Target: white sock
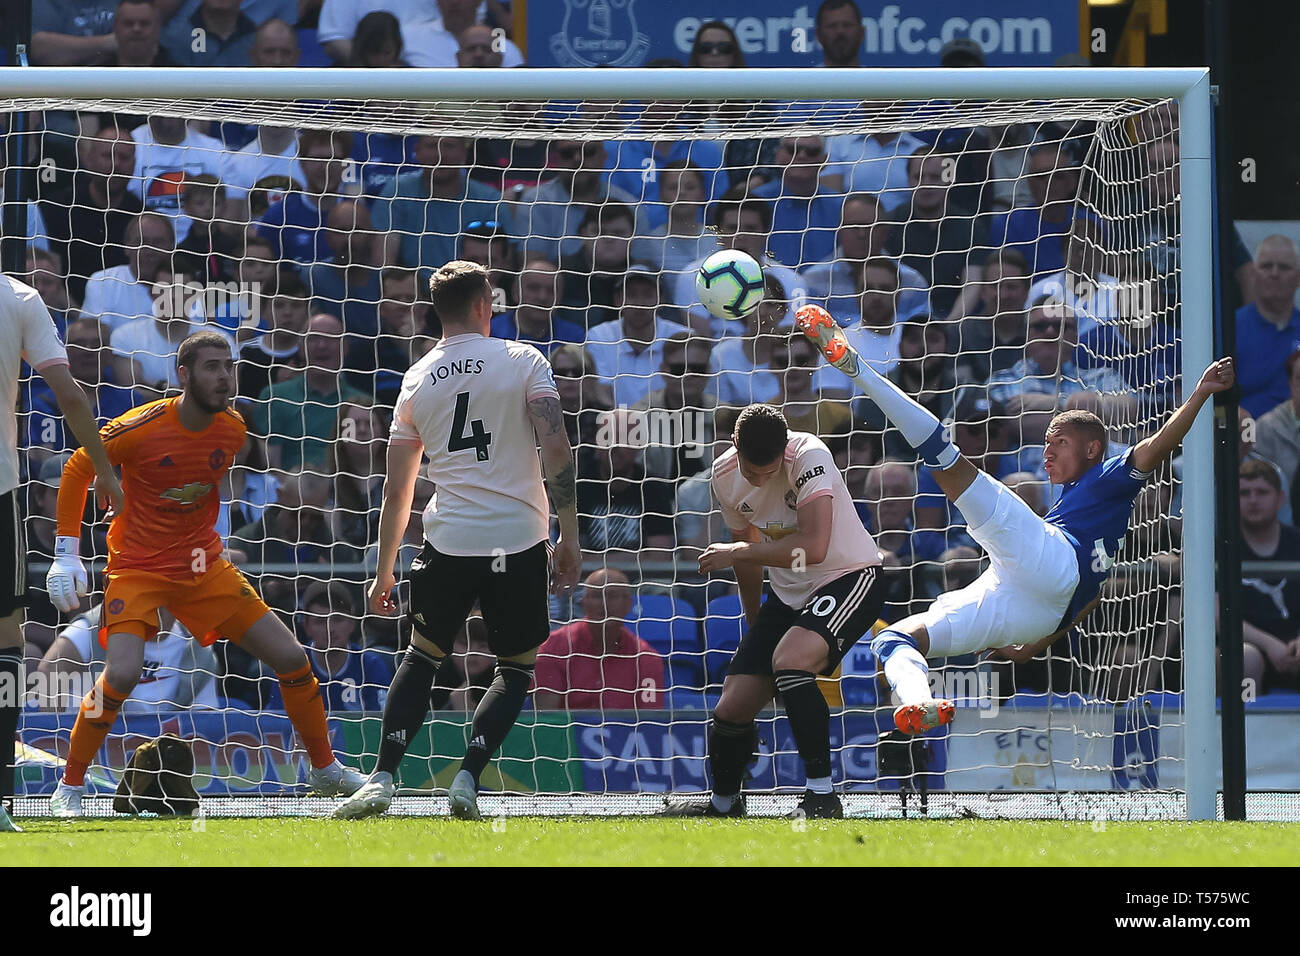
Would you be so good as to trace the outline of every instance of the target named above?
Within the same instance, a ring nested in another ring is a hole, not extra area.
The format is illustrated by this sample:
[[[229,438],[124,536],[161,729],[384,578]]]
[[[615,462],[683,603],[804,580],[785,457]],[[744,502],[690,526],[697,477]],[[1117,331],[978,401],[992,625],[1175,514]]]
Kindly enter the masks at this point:
[[[711,799],[712,805],[719,811],[724,813],[729,811],[734,805],[737,795],[726,796],[722,795],[714,794]]]
[[[832,778],[828,776],[827,777],[811,778],[807,778],[806,788],[814,793],[821,794],[829,794],[833,792],[832,782]]]
[[[943,429],[939,420],[890,381],[877,373],[863,362],[859,362],[858,374],[853,379],[899,430],[907,442],[921,454],[927,465],[941,469],[949,468],[959,457],[958,449],[943,436]]]
[[[891,687],[904,705],[920,703],[932,699],[932,695],[929,680],[929,670],[925,660],[918,650],[909,646],[898,646],[890,655],[884,666],[884,673]]]

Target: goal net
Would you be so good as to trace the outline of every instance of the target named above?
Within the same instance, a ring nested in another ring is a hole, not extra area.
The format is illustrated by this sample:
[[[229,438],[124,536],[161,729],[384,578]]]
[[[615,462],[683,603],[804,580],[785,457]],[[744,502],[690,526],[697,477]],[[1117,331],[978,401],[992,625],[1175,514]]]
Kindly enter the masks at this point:
[[[790,329],[795,307],[823,303],[869,361],[948,424],[961,450],[1044,514],[1059,493],[1042,470],[1042,433],[1055,411],[1081,407],[1102,416],[1115,455],[1152,432],[1180,400],[1184,317],[1178,102],[1167,95],[1049,96],[1027,76],[1020,96],[893,98],[842,86],[841,99],[668,96],[596,73],[539,75],[528,98],[428,98],[425,78],[358,94],[335,75],[335,95],[248,97],[182,96],[194,79],[155,70],[157,96],[37,94],[2,105],[29,118],[24,145],[30,278],[56,317],[100,420],[176,390],[175,347],[195,327],[225,332],[238,352],[238,397],[251,436],[223,490],[222,530],[234,558],[307,648],[327,701],[337,751],[366,771],[376,760],[382,706],[411,625],[365,612],[365,585],[373,570],[386,437],[402,373],[440,334],[425,288],[430,271],[455,257],[483,262],[496,290],[493,334],[533,342],[550,356],[576,452],[585,585],[570,602],[556,599],[531,701],[484,780],[489,812],[652,812],[663,794],[705,790],[709,715],[744,627],[733,579],[698,573],[700,550],[727,536],[707,481],[740,407],[767,401],[828,444],[886,561],[888,624],[973,579],[986,565],[960,517],[881,413]],[[900,750],[876,747],[893,709],[865,639],[821,685],[831,708],[835,779],[852,814],[913,812],[1086,818],[1185,814],[1183,469],[1177,461],[1150,480],[1120,549],[1095,614],[1043,657],[1021,663],[962,657],[935,663],[936,692],[958,701],[954,724]],[[169,730],[194,742],[199,789],[215,812],[293,812],[307,769],[270,673],[235,646],[203,648],[167,620],[97,765],[105,794],[138,743]],[[42,592],[60,462],[73,443],[38,377],[24,381],[20,407],[32,597],[20,796],[50,793],[80,697],[101,667],[94,592],[81,619],[59,618]],[[470,620],[400,773],[407,812],[434,812],[468,742],[469,716],[492,676],[481,621]],[[721,321],[699,308],[693,278],[702,258],[721,247],[749,251],[765,266],[768,300],[746,319]],[[760,716],[751,808],[789,809],[804,777],[779,699]],[[400,564],[410,564],[431,485],[421,479]],[[104,552],[102,521],[84,536],[100,583]]]

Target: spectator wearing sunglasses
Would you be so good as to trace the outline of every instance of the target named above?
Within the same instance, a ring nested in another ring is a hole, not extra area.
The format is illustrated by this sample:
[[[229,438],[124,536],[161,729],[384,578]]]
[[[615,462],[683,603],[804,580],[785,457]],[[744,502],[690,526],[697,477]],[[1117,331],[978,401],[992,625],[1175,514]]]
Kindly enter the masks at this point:
[[[687,66],[703,68],[746,68],[746,62],[738,40],[732,28],[722,21],[714,20],[702,24],[697,32]]]
[[[774,258],[793,269],[828,260],[834,255],[836,235],[841,219],[843,197],[833,193],[819,182],[827,157],[825,140],[822,136],[782,137],[776,153],[777,164],[781,171],[780,177],[753,190],[754,197],[772,200],[772,232],[769,248]]]

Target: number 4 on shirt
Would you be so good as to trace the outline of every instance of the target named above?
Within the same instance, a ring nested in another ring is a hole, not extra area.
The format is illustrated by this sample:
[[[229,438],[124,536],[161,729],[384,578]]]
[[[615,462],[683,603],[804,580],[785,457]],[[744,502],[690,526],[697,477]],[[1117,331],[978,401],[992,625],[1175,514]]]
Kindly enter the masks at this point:
[[[470,397],[470,392],[462,392],[457,394],[451,433],[447,447],[449,453],[472,448],[476,451],[477,460],[481,462],[490,460],[488,448],[492,439],[491,433],[485,431],[483,420],[476,419],[469,423],[469,434],[465,433],[466,422]]]

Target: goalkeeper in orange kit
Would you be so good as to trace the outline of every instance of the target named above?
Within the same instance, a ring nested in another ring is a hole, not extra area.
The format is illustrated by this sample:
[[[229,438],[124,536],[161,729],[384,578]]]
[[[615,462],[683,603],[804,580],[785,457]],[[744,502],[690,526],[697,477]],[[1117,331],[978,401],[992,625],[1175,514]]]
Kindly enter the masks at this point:
[[[156,636],[159,608],[165,607],[205,645],[225,637],[273,668],[279,680],[286,710],[312,760],[308,783],[321,796],[351,795],[365,779],[334,759],[319,684],[300,644],[231,562],[223,559],[223,544],[215,529],[223,477],[246,439],[243,417],[227,406],[234,387],[234,365],[227,338],[214,332],[199,332],[187,338],[178,349],[178,374],[184,394],[143,405],[109,422],[100,433],[111,463],[121,466],[125,506],[112,522],[108,534],[109,551],[99,640],[107,650],[105,670],[82,702],[72,733],[64,775],[50,803],[54,816],[79,816],[86,771],[114,723],[118,712],[141,676],[145,642]],[[62,612],[73,613],[87,589],[87,575],[78,553],[80,526],[93,469],[85,451],[78,450],[66,464],[59,488],[56,557],[46,580],[51,600]]]

